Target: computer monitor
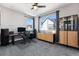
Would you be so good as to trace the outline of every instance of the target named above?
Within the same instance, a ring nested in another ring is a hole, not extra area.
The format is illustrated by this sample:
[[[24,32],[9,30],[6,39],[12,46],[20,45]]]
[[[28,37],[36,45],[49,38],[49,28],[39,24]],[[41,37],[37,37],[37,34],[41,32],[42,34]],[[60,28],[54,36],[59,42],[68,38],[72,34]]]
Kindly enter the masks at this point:
[[[18,27],[18,32],[23,32],[27,29],[23,27]]]

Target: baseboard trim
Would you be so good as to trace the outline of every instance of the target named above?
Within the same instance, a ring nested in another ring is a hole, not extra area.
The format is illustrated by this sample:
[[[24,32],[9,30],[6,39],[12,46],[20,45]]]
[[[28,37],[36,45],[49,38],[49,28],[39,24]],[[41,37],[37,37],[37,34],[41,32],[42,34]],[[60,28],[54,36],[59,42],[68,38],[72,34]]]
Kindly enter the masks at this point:
[[[71,46],[58,43],[56,43],[56,44],[67,47],[72,48],[79,50],[79,46],[77,49],[77,47],[73,47]]]
[[[40,39],[36,38],[37,39],[41,41],[47,42],[51,44],[54,44],[56,42],[51,42]]]

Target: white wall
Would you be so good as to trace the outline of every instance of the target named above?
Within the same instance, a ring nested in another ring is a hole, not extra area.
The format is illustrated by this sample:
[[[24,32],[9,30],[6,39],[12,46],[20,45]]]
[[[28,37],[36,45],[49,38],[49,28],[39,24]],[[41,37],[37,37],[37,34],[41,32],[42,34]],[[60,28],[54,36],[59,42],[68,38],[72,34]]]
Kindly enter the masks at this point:
[[[35,28],[38,32],[38,22],[39,18],[37,17],[33,18],[35,19]]]
[[[75,3],[77,4],[74,3],[72,4],[70,4],[64,7],[59,9],[60,13],[59,11],[59,15],[60,19],[62,17],[73,15],[78,14],[79,16],[79,3]]]
[[[21,26],[25,27],[26,25],[25,26],[25,21],[26,17],[24,17],[24,14],[21,14],[15,11],[11,10],[7,8],[1,7],[1,27],[4,28],[9,28],[10,31],[15,31],[16,32],[17,31],[17,27],[21,27]]]

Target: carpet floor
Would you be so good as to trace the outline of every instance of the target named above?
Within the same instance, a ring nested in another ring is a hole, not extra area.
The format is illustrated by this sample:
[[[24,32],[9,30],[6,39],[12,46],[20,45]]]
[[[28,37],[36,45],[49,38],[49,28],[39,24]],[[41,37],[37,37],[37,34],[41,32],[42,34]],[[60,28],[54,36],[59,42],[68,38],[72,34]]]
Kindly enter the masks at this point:
[[[11,44],[7,46],[1,46],[0,49],[0,56],[79,56],[79,50],[78,50],[71,48],[59,45],[55,44],[51,44],[47,42],[44,42],[36,39],[32,39],[34,40],[30,43],[22,44],[19,43],[14,45]]]

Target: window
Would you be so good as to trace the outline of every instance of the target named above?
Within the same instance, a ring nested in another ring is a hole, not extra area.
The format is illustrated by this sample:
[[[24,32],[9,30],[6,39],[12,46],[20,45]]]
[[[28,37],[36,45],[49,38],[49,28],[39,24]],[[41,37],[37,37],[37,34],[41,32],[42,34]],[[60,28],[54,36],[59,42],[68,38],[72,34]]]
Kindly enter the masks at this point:
[[[55,32],[56,30],[56,13],[52,13],[54,14],[50,14],[45,16],[41,16],[40,19],[40,33],[41,31],[44,32]]]
[[[31,31],[33,30],[33,18],[29,18],[25,20],[26,28],[26,30]]]

